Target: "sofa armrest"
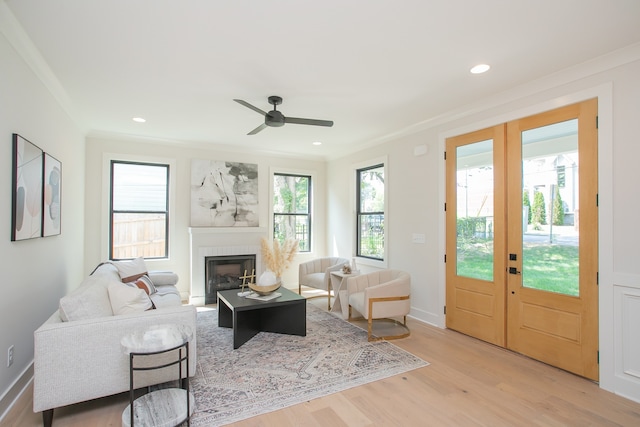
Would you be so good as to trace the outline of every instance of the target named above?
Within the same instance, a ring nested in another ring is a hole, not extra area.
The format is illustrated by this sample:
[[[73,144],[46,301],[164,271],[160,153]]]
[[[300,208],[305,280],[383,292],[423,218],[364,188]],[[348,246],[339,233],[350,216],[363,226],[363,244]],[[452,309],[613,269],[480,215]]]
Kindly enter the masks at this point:
[[[154,270],[147,273],[149,277],[155,286],[176,285],[179,279],[178,275],[171,271],[160,271]]]
[[[136,313],[67,322],[58,322],[54,316],[34,332],[34,380],[33,411],[37,412],[114,394],[129,390],[129,359],[122,349],[120,342],[123,336],[130,332],[153,325],[168,323],[184,324],[192,328],[194,336],[189,346],[189,376],[195,375],[196,367],[196,308],[192,306],[176,306]],[[155,371],[136,372],[135,383],[136,388],[168,381],[177,378],[177,369],[166,368]]]

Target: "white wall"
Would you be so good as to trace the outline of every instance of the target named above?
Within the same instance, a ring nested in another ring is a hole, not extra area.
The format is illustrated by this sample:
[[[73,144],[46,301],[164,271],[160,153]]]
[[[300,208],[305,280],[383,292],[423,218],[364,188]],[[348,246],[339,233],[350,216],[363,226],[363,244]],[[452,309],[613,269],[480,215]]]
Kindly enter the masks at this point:
[[[0,33],[0,171],[0,198],[3,202],[0,211],[0,227],[3,231],[0,240],[0,262],[2,266],[2,297],[0,303],[0,417],[13,398],[23,373],[28,371],[33,360],[33,333],[57,308],[59,298],[80,282],[83,273],[84,187],[84,140],[79,130],[22,58],[16,52],[3,33],[6,28],[2,27]],[[62,234],[58,236],[11,242],[12,156],[12,133],[18,133],[62,162]],[[14,344],[15,352],[13,366],[6,368],[7,348]]]
[[[428,322],[441,325],[438,316],[443,308],[438,296],[437,275],[438,268],[443,258],[443,253],[438,247],[438,214],[442,206],[438,200],[438,163],[443,154],[437,150],[437,134],[422,133],[405,137],[329,163],[327,171],[330,206],[328,217],[328,242],[338,255],[349,258],[355,256],[355,165],[387,155],[385,178],[387,184],[388,212],[385,216],[385,228],[388,233],[388,245],[385,249],[388,267],[408,271],[412,277],[412,315]],[[412,243],[413,233],[426,235],[426,244]],[[414,147],[427,145],[427,154],[414,156]],[[368,270],[364,260],[358,260],[358,266]]]
[[[412,276],[412,316],[441,327],[445,322],[443,311],[445,293],[444,272],[444,142],[445,138],[551,109],[593,97],[599,97],[600,121],[599,135],[600,265],[600,384],[604,388],[640,401],[640,335],[637,312],[640,290],[640,235],[636,230],[640,208],[637,185],[640,178],[637,165],[640,154],[638,119],[640,112],[640,45],[636,45],[582,65],[488,98],[482,102],[459,109],[423,125],[422,129],[372,148],[330,162],[327,171],[330,200],[335,201],[330,208],[328,233],[331,242],[344,256],[354,252],[354,211],[348,188],[342,183],[352,181],[350,165],[375,156],[388,155],[390,178],[388,224],[390,243],[388,249],[389,267],[407,270]],[[411,243],[411,233],[425,234],[425,244]],[[414,156],[414,146],[427,145],[427,155]]]
[[[171,163],[171,173],[175,178],[175,197],[172,203],[170,239],[170,258],[166,260],[147,260],[147,266],[151,269],[171,269],[180,276],[178,286],[183,295],[188,295],[191,281],[190,262],[190,171],[192,159],[218,160],[258,164],[259,188],[259,227],[270,235],[269,198],[270,172],[294,171],[314,174],[314,220],[313,253],[298,255],[296,263],[325,252],[325,240],[321,232],[324,228],[325,218],[325,163],[321,161],[271,155],[234,151],[213,144],[205,146],[185,143],[149,141],[137,139],[116,140],[112,138],[87,138],[86,157],[86,209],[85,270],[90,271],[99,263],[108,258],[108,158],[118,158],[124,160],[157,160]],[[297,287],[297,264],[292,264],[283,277],[284,286]],[[238,236],[243,237],[247,232],[239,231]],[[226,229],[224,235],[227,239],[230,233]]]

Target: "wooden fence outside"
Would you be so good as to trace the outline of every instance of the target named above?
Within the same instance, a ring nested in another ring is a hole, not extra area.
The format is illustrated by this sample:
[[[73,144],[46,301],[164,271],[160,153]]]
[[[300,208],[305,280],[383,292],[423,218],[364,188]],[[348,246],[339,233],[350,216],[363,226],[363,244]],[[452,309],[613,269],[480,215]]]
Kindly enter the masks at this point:
[[[140,257],[151,258],[166,257],[166,216],[161,214],[118,214],[114,216],[113,227],[113,248],[112,259],[126,259]]]

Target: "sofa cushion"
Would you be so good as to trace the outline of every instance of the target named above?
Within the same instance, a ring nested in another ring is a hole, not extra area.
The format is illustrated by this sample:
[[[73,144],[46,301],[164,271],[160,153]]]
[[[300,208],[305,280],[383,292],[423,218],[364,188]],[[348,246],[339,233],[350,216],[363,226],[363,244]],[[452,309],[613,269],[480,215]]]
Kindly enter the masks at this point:
[[[148,271],[143,257],[139,257],[132,260],[120,261],[113,261],[112,264],[115,265],[118,270],[121,280],[126,283],[135,281],[143,275],[147,275]]]
[[[109,301],[108,290],[109,283],[121,284],[107,274],[98,274],[96,275],[88,276],[79,287],[66,296],[60,299],[59,306],[60,317],[64,321],[71,321],[103,317],[108,316],[112,316],[113,312]]]
[[[143,289],[128,284],[118,283],[115,282],[108,285],[108,293],[111,306],[114,315],[126,314],[145,311],[152,308],[153,305],[149,297]]]
[[[167,307],[178,306],[182,304],[181,296],[180,293],[175,286],[169,285],[165,285],[163,286],[157,286],[156,288],[157,292],[149,296],[156,308],[162,308]]]

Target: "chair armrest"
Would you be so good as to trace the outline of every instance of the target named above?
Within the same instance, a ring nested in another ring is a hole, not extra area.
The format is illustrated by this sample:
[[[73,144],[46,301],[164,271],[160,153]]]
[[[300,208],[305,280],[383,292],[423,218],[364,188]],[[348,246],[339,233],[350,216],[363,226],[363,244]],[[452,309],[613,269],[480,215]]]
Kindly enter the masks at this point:
[[[340,271],[344,265],[344,263],[339,263],[328,267],[325,271],[326,273],[330,273],[334,271]]]
[[[331,277],[331,272],[336,271],[341,271],[342,267],[343,267],[344,263],[339,263],[326,268],[325,273],[324,281],[326,289],[331,290],[330,282],[331,280],[330,275]]]
[[[373,286],[366,287],[364,290],[365,299],[374,298],[380,298],[400,296],[406,296],[410,295],[410,281],[405,278],[400,278]]]

